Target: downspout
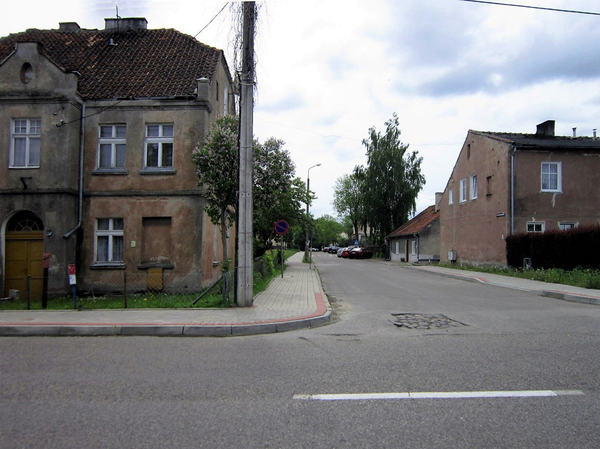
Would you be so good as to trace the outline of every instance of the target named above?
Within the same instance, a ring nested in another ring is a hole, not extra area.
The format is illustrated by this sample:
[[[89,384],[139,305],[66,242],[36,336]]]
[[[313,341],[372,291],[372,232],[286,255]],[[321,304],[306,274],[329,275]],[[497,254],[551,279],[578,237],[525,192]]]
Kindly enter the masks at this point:
[[[80,132],[80,152],[79,169],[78,192],[78,222],[75,227],[68,232],[62,237],[65,239],[67,239],[82,226],[82,220],[83,186],[84,153],[85,120],[85,103],[82,103],[81,117]]]
[[[417,248],[416,253],[416,262],[419,263],[420,255],[420,247],[419,234],[415,232],[414,236],[416,239],[416,244]]]
[[[511,157],[511,178],[510,207],[511,221],[510,225],[511,227],[510,231],[510,235],[514,235],[515,223],[514,212],[515,214],[515,175],[514,171],[515,165],[515,161],[517,149],[515,145],[513,145],[513,151]]]

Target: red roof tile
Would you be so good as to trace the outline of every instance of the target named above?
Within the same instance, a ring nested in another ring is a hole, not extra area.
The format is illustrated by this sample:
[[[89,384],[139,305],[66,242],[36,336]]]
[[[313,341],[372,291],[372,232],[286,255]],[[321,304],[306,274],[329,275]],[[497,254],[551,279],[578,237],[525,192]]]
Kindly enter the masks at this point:
[[[431,205],[419,214],[409,221],[389,234],[388,237],[397,237],[409,235],[413,235],[419,232],[436,219],[440,216],[440,211],[435,211],[435,206]]]
[[[43,51],[54,63],[68,72],[77,72],[81,74],[78,85],[78,92],[85,99],[106,99],[130,97],[134,98],[188,96],[193,95],[197,86],[197,79],[202,77],[212,79],[219,60],[223,55],[223,51],[203,44],[192,37],[171,29],[113,31],[93,30],[68,31],[31,29],[24,32],[10,35],[0,39],[0,61],[4,61],[14,50],[16,42],[38,42],[43,45]]]

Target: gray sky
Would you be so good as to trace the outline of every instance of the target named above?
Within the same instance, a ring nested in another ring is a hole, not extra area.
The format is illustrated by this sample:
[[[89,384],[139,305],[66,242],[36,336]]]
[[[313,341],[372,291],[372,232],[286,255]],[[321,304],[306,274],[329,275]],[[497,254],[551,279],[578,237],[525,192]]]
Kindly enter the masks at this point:
[[[443,191],[468,130],[519,132],[534,133],[537,124],[549,119],[556,120],[556,134],[571,135],[574,126],[578,134],[591,136],[593,128],[600,128],[600,16],[565,13],[472,3],[455,0],[369,0],[291,1],[275,0],[256,3],[260,6],[256,48],[258,81],[253,133],[261,142],[272,136],[284,140],[297,167],[297,175],[306,180],[308,167],[322,163],[310,171],[311,189],[319,196],[310,209],[316,216],[335,215],[332,206],[334,180],[366,162],[363,140],[372,126],[383,132],[385,121],[397,112],[404,142],[423,157],[422,169],[427,183],[418,200],[418,212],[434,202],[435,191]],[[129,0],[115,1],[73,0],[30,0],[25,8],[16,8],[0,17],[0,36],[30,28],[57,28],[59,22],[77,22],[83,28],[104,28],[104,18],[115,17],[117,5],[120,17],[146,17],[149,28],[173,28],[193,36],[208,24],[227,2],[210,0]],[[233,69],[233,16],[228,6],[196,39],[224,50]],[[598,0],[523,0],[515,3],[561,9],[600,12]]]

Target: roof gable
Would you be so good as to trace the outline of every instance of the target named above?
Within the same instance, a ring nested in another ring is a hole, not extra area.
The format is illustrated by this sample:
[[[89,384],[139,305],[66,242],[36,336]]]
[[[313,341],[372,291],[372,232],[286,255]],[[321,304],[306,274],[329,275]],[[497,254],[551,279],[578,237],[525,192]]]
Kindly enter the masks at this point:
[[[417,234],[440,216],[440,211],[435,209],[434,205],[428,207],[409,221],[389,234],[387,238],[398,237]]]
[[[203,44],[192,37],[171,29],[112,31],[87,30],[71,31],[30,29],[22,33],[10,35],[0,39],[0,61],[4,61],[13,51],[17,42],[37,42],[42,44],[45,54],[60,67],[69,72],[77,72],[80,76],[78,84],[78,93],[85,99],[180,97],[194,95],[197,85],[197,79],[202,78],[212,79],[223,56],[222,51]]]

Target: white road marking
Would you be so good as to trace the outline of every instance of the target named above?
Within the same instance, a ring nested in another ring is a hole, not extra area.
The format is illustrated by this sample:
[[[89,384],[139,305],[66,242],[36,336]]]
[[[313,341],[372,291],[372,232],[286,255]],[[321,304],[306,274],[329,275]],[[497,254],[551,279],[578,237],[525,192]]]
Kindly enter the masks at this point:
[[[404,399],[460,399],[483,398],[514,398],[537,397],[553,397],[569,395],[583,395],[584,393],[579,390],[527,390],[523,391],[476,391],[454,392],[408,392],[386,393],[362,393],[340,394],[295,394],[292,399],[305,400],[337,401],[344,400],[381,400]]]

